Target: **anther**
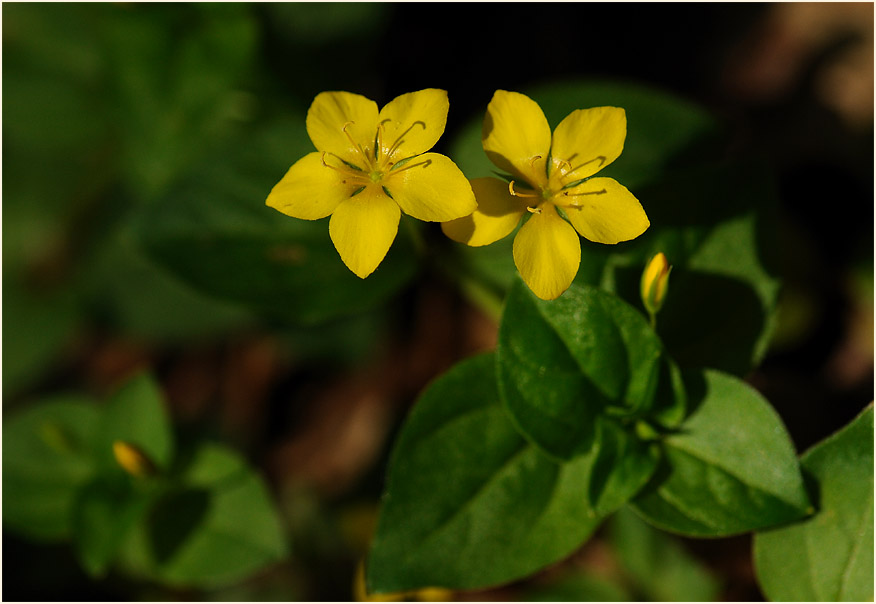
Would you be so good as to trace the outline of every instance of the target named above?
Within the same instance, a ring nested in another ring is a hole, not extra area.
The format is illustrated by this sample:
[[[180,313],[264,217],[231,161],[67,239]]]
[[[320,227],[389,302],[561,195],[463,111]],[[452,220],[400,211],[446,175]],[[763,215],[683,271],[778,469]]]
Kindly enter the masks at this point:
[[[542,212],[541,208],[537,207],[527,207],[526,210],[533,214],[539,214]]]
[[[572,167],[570,162],[566,160],[558,159],[557,161],[558,165],[558,169],[559,169],[564,172],[568,172],[571,171]],[[563,170],[563,165],[567,166],[567,170]]]
[[[524,193],[520,193],[514,190],[514,185],[515,181],[511,180],[508,187],[510,195],[517,197],[532,198],[540,197],[536,194]]]

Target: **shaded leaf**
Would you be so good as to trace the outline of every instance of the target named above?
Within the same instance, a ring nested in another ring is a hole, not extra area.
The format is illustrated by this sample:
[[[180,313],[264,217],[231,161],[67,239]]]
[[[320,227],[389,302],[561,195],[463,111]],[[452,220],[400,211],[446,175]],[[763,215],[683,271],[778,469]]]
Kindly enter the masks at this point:
[[[3,393],[8,396],[20,393],[46,375],[61,359],[64,348],[72,339],[83,315],[80,302],[76,295],[69,291],[38,293],[28,291],[24,285],[13,278],[3,278]]]
[[[178,487],[166,493],[151,511],[146,522],[139,525],[127,541],[122,552],[122,563],[129,572],[177,587],[220,588],[240,581],[262,568],[278,561],[286,554],[284,533],[270,495],[262,479],[233,451],[220,445],[208,443],[200,446],[180,477]]]
[[[3,489],[6,494],[3,503],[3,516],[4,526],[32,539],[58,541],[70,536],[71,509],[77,490],[93,476],[95,461],[95,441],[99,432],[100,414],[96,402],[85,396],[58,396],[34,404],[3,420]]]
[[[90,575],[97,577],[105,575],[109,565],[123,543],[128,533],[146,512],[150,499],[146,492],[133,488],[128,477],[116,476],[112,477],[101,477],[91,482],[78,491],[72,510],[72,520],[74,543],[79,558],[83,566]]]
[[[265,206],[266,196],[293,162],[313,149],[305,134],[303,117],[293,123],[276,123],[250,137],[245,145],[236,144],[194,170],[187,179],[156,204],[144,209],[138,228],[139,237],[149,255],[192,286],[212,296],[233,302],[291,323],[316,323],[375,307],[406,284],[415,272],[417,259],[406,231],[402,227],[389,253],[375,272],[365,280],[357,278],[341,261],[329,237],[328,220],[308,221],[291,218]]]
[[[708,568],[689,553],[677,539],[651,527],[628,508],[622,508],[612,518],[609,524],[610,541],[623,567],[638,591],[651,601],[672,601],[689,602],[714,601],[719,594],[719,583]]]

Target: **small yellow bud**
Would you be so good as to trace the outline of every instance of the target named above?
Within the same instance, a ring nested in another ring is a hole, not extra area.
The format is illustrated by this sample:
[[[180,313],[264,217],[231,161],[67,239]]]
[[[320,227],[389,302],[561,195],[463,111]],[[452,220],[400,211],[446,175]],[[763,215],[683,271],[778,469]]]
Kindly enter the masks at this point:
[[[671,268],[664,254],[660,252],[651,259],[642,274],[640,286],[641,295],[644,306],[652,318],[658,313],[663,304],[668,287],[668,279]]]
[[[143,451],[134,445],[123,441],[115,441],[113,444],[113,453],[118,464],[129,474],[138,478],[152,476],[156,474],[156,467]]]

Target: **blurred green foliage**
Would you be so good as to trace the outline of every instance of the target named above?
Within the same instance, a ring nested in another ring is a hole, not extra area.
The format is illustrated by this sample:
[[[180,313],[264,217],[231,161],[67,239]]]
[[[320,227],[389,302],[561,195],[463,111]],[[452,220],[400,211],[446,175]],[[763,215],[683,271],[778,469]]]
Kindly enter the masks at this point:
[[[406,30],[402,6],[378,3],[179,4],[9,3],[3,5],[3,532],[41,545],[20,583],[75,585],[54,544],[63,544],[93,583],[132,598],[243,600],[346,599],[355,563],[368,543],[348,544],[341,519],[349,501],[332,507],[300,486],[279,494],[266,486],[259,458],[171,420],[155,379],[142,373],[109,396],[98,395],[108,378],[88,376],[82,360],[95,341],[115,340],[153,347],[160,360],[263,328],[276,336],[285,354],[325,370],[370,358],[401,319],[411,286],[452,283],[497,319],[515,278],[510,238],[477,250],[430,237],[435,231],[405,222],[387,259],[366,283],[350,275],[331,246],[326,221],[296,222],[264,207],[264,197],[293,162],[310,149],[302,116],[320,90],[347,89],[376,98],[455,81],[436,67],[445,63],[490,87],[511,86],[504,63],[521,72],[518,49],[483,41],[483,60],[460,70],[459,52],[471,53],[462,37],[441,50],[418,36],[431,17]],[[746,508],[746,492],[774,519],[803,514],[806,496],[799,493],[784,507],[772,499],[768,467],[714,459],[752,445],[774,452],[780,479],[794,475],[793,447],[761,398],[734,378],[747,376],[764,359],[778,324],[773,350],[788,351],[813,334],[827,307],[809,270],[822,261],[810,240],[778,220],[776,182],[757,153],[727,153],[732,132],[699,106],[651,87],[594,77],[576,65],[569,78],[519,87],[539,103],[553,126],[573,108],[610,104],[626,107],[630,128],[623,156],[606,170],[641,198],[653,225],[643,238],[608,249],[584,241],[577,288],[599,287],[634,313],[640,268],[654,252],[664,251],[673,267],[671,290],[658,321],[661,381],[677,387],[675,367],[721,369],[695,376],[723,396],[693,396],[699,425],[749,429],[738,417],[740,407],[765,416],[758,431],[741,440],[703,432],[673,435],[659,469],[646,454],[638,470],[612,481],[611,469],[632,443],[627,432],[603,421],[599,439],[613,443],[612,451],[560,463],[527,439],[509,418],[494,384],[492,354],[459,365],[423,394],[398,442],[373,561],[380,588],[412,588],[436,575],[463,588],[519,578],[571,552],[654,471],[663,479],[667,464],[684,470],[633,505],[658,525],[713,535],[742,530],[731,522],[691,528],[689,517],[674,525],[659,497],[667,492],[694,516],[716,504],[689,488],[703,472],[733,474],[724,513]],[[530,600],[708,600],[717,596],[719,582],[674,539],[621,508],[604,536],[621,570],[608,578],[585,571],[546,576],[516,594]],[[847,554],[834,512],[857,521],[860,509],[834,502],[837,477],[865,486],[859,463],[840,463],[866,439],[847,433],[802,456],[803,469],[825,482],[816,515],[795,527],[758,535],[759,565],[780,567],[796,540],[818,534],[834,542],[824,552]],[[452,106],[445,149],[470,178],[493,174],[479,141],[486,97],[464,89],[450,89]],[[161,471],[154,479],[138,479],[124,473],[111,456],[112,441],[136,442]],[[851,298],[872,309],[872,258],[843,269]],[[858,588],[812,572],[815,592],[861,595]],[[763,582],[765,594],[781,599],[800,585],[780,575]],[[778,253],[786,244],[792,280],[779,305]],[[384,470],[380,466],[363,489],[374,507]],[[566,62],[553,39],[543,41],[552,65]],[[511,6],[494,15],[495,30],[506,32]],[[537,73],[553,73],[542,56],[529,49]],[[537,516],[542,530],[529,534],[520,519]],[[409,553],[407,544],[425,534],[431,541]],[[432,507],[426,516],[414,512],[428,494]],[[856,578],[868,561],[864,556],[849,567]],[[720,398],[740,400],[739,408],[713,405]],[[438,489],[454,471],[464,479]],[[679,418],[669,414],[658,417],[666,427]]]
[[[70,397],[39,401],[4,421],[3,487],[8,496],[3,526],[30,537],[51,541],[72,541],[82,566],[94,577],[105,576],[114,561],[131,576],[155,579],[166,585],[209,588],[228,585],[285,556],[286,542],[274,504],[262,480],[238,453],[221,444],[206,442],[187,443],[189,450],[175,451],[174,437],[159,389],[150,376],[141,373],[127,382],[101,406],[92,400]],[[112,455],[114,442],[123,441],[139,449],[157,470],[156,476],[132,476],[125,473]]]

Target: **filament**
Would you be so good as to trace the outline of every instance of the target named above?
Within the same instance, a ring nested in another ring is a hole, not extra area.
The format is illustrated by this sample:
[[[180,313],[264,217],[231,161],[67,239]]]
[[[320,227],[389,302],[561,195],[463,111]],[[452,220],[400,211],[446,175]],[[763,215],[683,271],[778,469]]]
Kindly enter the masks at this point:
[[[352,145],[359,151],[362,156],[367,158],[367,155],[360,145],[354,140],[352,136],[347,130],[348,126],[356,123],[352,121],[347,121],[344,125],[342,129],[344,133]]]
[[[416,163],[407,163],[406,159],[404,164],[399,163],[390,170],[394,173],[400,173],[413,168],[421,166],[425,168],[429,166],[433,161],[430,159],[426,159]],[[402,166],[397,169],[395,168],[398,166]]]
[[[387,152],[387,156],[390,157],[395,153],[403,142],[404,142],[403,137],[411,131],[416,125],[420,125],[425,131],[426,125],[423,121],[417,120],[410,126],[400,134],[392,145]],[[386,122],[391,120],[387,119],[380,123],[380,127]]]

